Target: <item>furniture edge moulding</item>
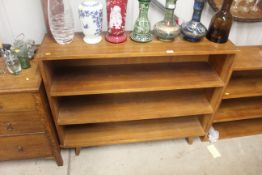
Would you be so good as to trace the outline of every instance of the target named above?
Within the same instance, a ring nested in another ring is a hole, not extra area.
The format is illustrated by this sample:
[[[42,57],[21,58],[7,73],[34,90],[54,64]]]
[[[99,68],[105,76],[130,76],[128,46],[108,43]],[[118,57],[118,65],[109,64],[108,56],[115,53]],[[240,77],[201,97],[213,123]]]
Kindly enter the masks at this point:
[[[46,95],[46,94],[43,83],[42,83],[40,87],[40,90],[38,96],[36,96],[37,105],[41,106],[40,108],[39,106],[40,116],[41,116],[45,126],[47,132],[47,136],[48,136],[51,143],[50,143],[52,148],[56,148],[54,149],[52,149],[53,154],[56,160],[58,166],[63,166],[63,160],[61,154],[60,146],[58,140],[58,135],[57,135],[53,121],[53,119],[48,102]]]
[[[77,33],[72,43],[62,46],[55,43],[50,34],[46,34],[42,43],[38,51],[38,57],[43,60],[53,60],[88,59],[97,59],[120,58],[128,58],[140,57],[171,56],[186,56],[209,55],[235,54],[239,52],[236,46],[230,41],[224,44],[219,44],[213,43],[205,39],[198,43],[191,43],[178,38],[172,42],[166,43],[155,39],[149,43],[143,43],[143,44],[132,41],[128,38],[127,42],[119,44],[115,44],[109,43],[104,40],[100,43],[95,45],[88,45],[84,43],[82,39],[83,37],[81,34]]]
[[[63,127],[59,126],[57,123],[58,107],[56,103],[56,101],[57,99],[52,98],[50,95],[50,90],[49,92],[50,86],[49,81],[48,81],[46,73],[45,68],[42,61],[40,59],[38,63],[39,64],[40,70],[43,80],[47,96],[47,97],[51,111],[51,112],[58,136],[60,145],[63,144],[64,132]]]
[[[208,132],[213,123],[214,118],[217,111],[223,99],[224,93],[226,89],[227,84],[228,84],[233,71],[233,65],[235,57],[235,54],[232,54],[228,55],[224,55],[224,59],[222,60],[220,59],[221,55],[211,55],[210,57],[210,61],[215,70],[217,71],[221,78],[225,83],[225,86],[220,88],[217,88],[211,93],[210,98],[210,103],[213,108],[214,112],[213,114],[207,115],[203,118],[202,123],[204,130],[206,134],[204,137],[201,137],[202,141],[207,141]]]

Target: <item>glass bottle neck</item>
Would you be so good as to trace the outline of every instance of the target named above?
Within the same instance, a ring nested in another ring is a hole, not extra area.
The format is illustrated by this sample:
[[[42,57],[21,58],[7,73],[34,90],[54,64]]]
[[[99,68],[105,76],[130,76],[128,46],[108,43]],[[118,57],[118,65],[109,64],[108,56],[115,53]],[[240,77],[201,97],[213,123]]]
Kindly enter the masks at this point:
[[[205,1],[203,0],[195,0],[194,5],[194,13],[193,11],[192,21],[200,22],[202,11],[204,7]]]
[[[192,17],[192,21],[200,22],[202,11],[194,10],[193,16]]]
[[[230,11],[230,8],[233,2],[233,0],[224,0],[223,3],[221,10],[226,11]]]
[[[168,9],[166,8],[165,12],[164,21],[169,23],[173,23],[174,21],[174,9]]]
[[[148,18],[149,3],[150,2],[140,2],[139,5],[139,18]]]

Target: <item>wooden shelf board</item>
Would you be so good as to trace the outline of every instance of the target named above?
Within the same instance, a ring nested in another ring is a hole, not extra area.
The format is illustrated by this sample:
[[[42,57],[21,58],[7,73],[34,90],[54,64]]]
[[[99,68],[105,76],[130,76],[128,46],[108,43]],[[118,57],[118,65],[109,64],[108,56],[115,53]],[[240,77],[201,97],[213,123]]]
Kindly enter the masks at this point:
[[[245,76],[241,76],[237,77],[232,76],[232,77],[225,91],[225,93],[223,97],[223,99],[237,98],[244,97],[249,97],[262,96],[262,73],[261,75],[249,76],[250,75]]]
[[[215,113],[214,123],[231,121],[239,120],[255,118],[259,118],[262,117],[262,98],[258,98],[260,97],[256,98],[252,98],[236,99],[224,100],[221,105],[216,114]]]
[[[259,119],[254,119],[235,121],[222,123],[218,123],[214,124],[214,128],[219,131],[220,139],[223,139],[236,137],[247,136],[251,135],[262,134],[262,118],[257,118]]]
[[[241,46],[243,47],[239,47],[240,51],[237,55],[235,59],[235,62],[233,68],[235,71],[250,70],[262,70],[262,46]]]
[[[213,71],[207,63],[202,62],[198,63],[172,63],[152,64],[130,65],[116,65],[98,66],[66,68],[57,72],[53,78],[53,82],[51,90],[51,96],[59,96],[82,95],[92,94],[115,93],[135,92],[182,89],[204,88],[213,87],[222,87],[224,84],[215,71]]]
[[[209,114],[213,113],[213,109],[209,103],[204,92],[199,90],[195,91],[185,91],[187,92],[173,91],[154,92],[142,93],[118,94],[84,96],[65,97],[60,100],[59,107],[58,124],[62,125],[79,124],[92,123],[105,122],[124,121],[148,119],[161,118],[175,117],[192,115]]]
[[[153,57],[150,59],[154,59],[154,56],[158,55],[159,56],[196,55],[223,54],[234,54],[239,52],[238,48],[234,46],[232,42],[228,41],[227,43],[223,44],[218,44],[211,42],[204,38],[201,42],[195,43],[185,41],[181,38],[176,38],[176,40],[172,42],[163,42],[155,39],[149,43],[137,43],[133,41],[128,38],[126,42],[119,44],[113,44],[108,42],[104,40],[96,45],[89,45],[84,43],[82,34],[77,33],[74,38],[73,42],[67,45],[60,45],[54,42],[54,41],[50,35],[46,35],[42,44],[38,51],[37,56],[38,57],[44,60],[54,60],[77,59],[101,59],[112,58],[141,57],[139,56],[148,57]]]
[[[170,139],[180,138],[187,137],[202,136],[205,134],[197,117],[185,118],[165,119],[125,122],[106,123],[100,124],[78,125],[74,126],[66,127],[65,131],[64,140],[64,145],[61,146],[68,148],[73,147],[95,146],[110,144],[130,143],[135,142],[148,141]]]

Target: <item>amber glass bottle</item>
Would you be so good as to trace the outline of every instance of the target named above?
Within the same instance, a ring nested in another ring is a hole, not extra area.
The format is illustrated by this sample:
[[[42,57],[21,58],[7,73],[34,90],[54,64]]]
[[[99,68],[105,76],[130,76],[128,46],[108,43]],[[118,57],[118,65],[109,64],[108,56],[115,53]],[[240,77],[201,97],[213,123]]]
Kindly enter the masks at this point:
[[[224,0],[221,10],[216,13],[212,19],[206,37],[211,41],[218,43],[223,43],[227,42],[230,31],[232,24],[232,20],[233,18],[231,13],[230,12],[230,8],[232,4],[233,0]]]

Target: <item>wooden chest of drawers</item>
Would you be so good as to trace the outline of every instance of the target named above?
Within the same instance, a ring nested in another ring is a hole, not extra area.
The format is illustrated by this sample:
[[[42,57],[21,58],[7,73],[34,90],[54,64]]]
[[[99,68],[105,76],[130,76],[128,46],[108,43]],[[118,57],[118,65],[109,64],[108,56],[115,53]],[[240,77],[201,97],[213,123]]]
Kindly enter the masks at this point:
[[[32,62],[32,68],[22,71],[20,75],[16,76],[7,74],[0,75],[0,160],[9,160],[24,159],[46,157],[55,159],[58,165],[62,165],[63,163],[55,129],[46,97],[43,84],[36,63]]]

